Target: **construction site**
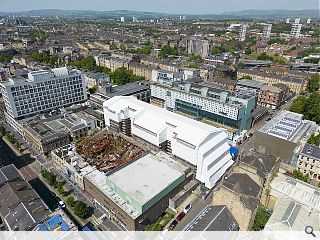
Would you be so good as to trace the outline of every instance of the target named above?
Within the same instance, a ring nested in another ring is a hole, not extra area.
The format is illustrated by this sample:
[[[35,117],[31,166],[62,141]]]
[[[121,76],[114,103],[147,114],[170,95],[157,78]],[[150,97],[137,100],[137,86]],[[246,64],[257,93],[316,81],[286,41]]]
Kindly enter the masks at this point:
[[[100,135],[91,136],[87,137],[76,146],[76,152],[84,158],[90,165],[95,166],[98,170],[106,173],[118,168],[127,163],[146,153],[146,149],[135,144],[128,138],[116,133],[111,133],[109,132],[104,134]]]

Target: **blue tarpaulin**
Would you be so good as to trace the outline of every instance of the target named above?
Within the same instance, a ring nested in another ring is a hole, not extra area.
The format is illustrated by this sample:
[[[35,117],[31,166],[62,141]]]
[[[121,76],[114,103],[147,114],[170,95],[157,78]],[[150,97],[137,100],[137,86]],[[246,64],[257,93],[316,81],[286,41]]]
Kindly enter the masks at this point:
[[[238,151],[238,148],[232,146],[231,148],[230,146],[230,153],[232,157],[235,157],[238,153],[239,149]]]

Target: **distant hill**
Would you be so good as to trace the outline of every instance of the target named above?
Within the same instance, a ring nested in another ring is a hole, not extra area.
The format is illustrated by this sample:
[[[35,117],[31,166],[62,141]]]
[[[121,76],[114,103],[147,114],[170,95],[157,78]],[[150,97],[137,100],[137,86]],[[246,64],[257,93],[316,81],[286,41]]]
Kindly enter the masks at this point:
[[[223,15],[236,16],[245,17],[302,17],[307,18],[307,17],[320,19],[319,18],[319,9],[313,9],[295,10],[275,9],[271,9],[273,10],[244,10],[240,11],[226,12],[219,15]]]
[[[141,11],[121,10],[105,11],[83,10],[72,10],[50,9],[38,9],[40,10],[35,10],[15,12],[0,12],[0,16],[16,15],[17,16],[30,16],[49,17],[53,17],[57,16],[62,17],[111,17],[109,18],[122,16],[127,17],[131,17],[135,16],[139,18],[151,18],[168,17],[181,15],[185,15],[191,18],[272,18],[299,17],[306,18],[319,19],[319,9],[292,10],[279,9],[265,10],[244,10],[238,11],[226,12],[219,14],[171,14],[167,13],[147,12]]]
[[[28,16],[51,17],[59,16],[68,17],[121,17],[119,16],[130,17],[134,16],[141,17],[161,17],[175,15],[173,14],[162,13],[150,12],[135,11],[125,10],[104,11],[86,10],[72,10],[50,9],[38,9],[40,10],[35,10],[15,12],[0,12],[0,15],[4,16],[13,15],[13,14],[17,16]]]

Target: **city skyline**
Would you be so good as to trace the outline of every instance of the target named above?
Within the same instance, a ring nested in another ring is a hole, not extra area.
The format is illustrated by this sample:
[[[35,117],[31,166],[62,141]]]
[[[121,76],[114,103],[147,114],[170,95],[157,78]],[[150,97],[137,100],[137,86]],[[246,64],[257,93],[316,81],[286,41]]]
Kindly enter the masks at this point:
[[[236,0],[226,0],[222,3],[218,1],[200,0],[196,2],[187,1],[179,0],[172,1],[164,0],[156,2],[143,0],[138,0],[133,2],[125,0],[115,2],[99,0],[92,0],[89,5],[86,1],[81,1],[71,0],[67,2],[61,0],[57,0],[53,2],[45,2],[37,0],[31,0],[26,3],[21,3],[21,0],[4,0],[2,3],[1,11],[11,12],[32,10],[37,9],[52,9],[75,10],[97,10],[101,11],[124,10],[131,10],[153,12],[195,14],[217,14],[227,12],[254,9],[259,9],[263,10],[274,9],[297,10],[306,9],[315,9],[319,8],[319,1],[315,0],[307,0],[303,1],[293,0],[284,0],[280,2],[275,0],[268,1],[262,0],[254,1],[256,0],[248,0],[244,3]]]

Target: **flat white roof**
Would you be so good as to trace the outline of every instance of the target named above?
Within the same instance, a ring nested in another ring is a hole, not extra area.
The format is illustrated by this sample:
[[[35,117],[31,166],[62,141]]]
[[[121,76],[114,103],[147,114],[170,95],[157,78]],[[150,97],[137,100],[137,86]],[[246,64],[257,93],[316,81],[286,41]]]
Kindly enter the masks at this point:
[[[114,173],[108,177],[115,185],[125,192],[142,205],[146,203],[157,195],[175,181],[183,175],[184,173],[173,167],[168,164],[165,159],[160,159],[155,155],[149,154],[134,162]]]
[[[139,100],[131,96],[127,97],[121,96],[117,96],[110,99],[104,103],[104,108],[106,108],[117,113],[129,107],[129,108],[134,109],[137,113],[134,119],[134,123],[140,124],[145,128],[155,133],[157,133],[161,130],[162,126],[169,125],[174,126],[174,132],[179,134],[179,138],[197,147],[205,137],[211,133],[218,132],[227,132],[223,129],[217,128],[213,126],[206,124],[166,110]]]

